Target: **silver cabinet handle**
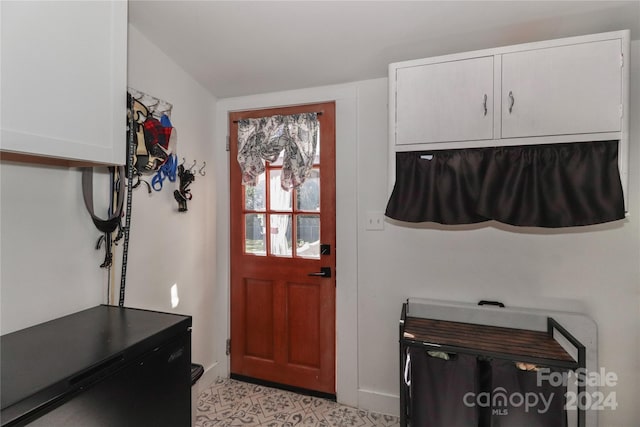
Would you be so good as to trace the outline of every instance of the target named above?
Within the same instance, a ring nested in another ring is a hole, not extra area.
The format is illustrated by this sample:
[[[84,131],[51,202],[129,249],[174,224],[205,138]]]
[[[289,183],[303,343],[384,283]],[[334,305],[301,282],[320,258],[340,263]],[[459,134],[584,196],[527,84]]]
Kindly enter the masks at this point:
[[[488,97],[487,94],[484,94],[483,109],[484,107],[484,116],[486,116],[488,111],[487,108],[487,101]]]
[[[509,112],[511,115],[513,108],[513,107],[515,103],[515,99],[511,90],[508,95],[510,102],[509,108]]]

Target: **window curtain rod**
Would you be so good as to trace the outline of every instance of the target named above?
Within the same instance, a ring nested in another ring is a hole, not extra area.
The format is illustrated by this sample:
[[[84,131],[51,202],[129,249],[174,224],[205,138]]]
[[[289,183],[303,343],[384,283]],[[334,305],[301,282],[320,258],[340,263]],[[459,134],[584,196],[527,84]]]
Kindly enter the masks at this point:
[[[319,116],[323,114],[322,112],[316,112],[318,113],[314,113],[317,114]],[[240,121],[238,120],[234,120],[233,123],[237,123]],[[248,119],[244,119],[242,120],[246,120]]]

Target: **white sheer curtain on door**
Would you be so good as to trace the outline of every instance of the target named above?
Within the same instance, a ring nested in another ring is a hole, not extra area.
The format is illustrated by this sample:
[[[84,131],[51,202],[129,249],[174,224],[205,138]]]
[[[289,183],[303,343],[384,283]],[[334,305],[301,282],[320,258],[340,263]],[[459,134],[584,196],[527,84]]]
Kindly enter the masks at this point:
[[[271,211],[279,211],[284,213],[274,214],[270,214],[270,253],[274,255],[283,256],[292,256],[291,233],[292,235],[292,217],[290,213],[285,213],[292,211],[292,193],[283,189],[280,182],[282,176],[282,172],[278,170],[274,170],[270,175],[269,189],[270,207]]]

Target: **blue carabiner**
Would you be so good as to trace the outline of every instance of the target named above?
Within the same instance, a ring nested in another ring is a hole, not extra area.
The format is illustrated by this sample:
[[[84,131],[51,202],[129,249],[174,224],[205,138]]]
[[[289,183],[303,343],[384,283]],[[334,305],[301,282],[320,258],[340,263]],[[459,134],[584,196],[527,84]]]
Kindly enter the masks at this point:
[[[176,178],[177,162],[177,157],[172,153],[167,159],[163,165],[159,168],[157,172],[153,177],[151,183],[152,188],[156,191],[161,191],[163,186],[163,182],[165,178],[171,182],[175,182]]]
[[[167,179],[171,182],[175,182],[176,178],[177,168],[177,157],[175,154],[171,154],[165,163],[161,168],[165,174]]]
[[[160,169],[153,177],[151,181],[151,185],[154,190],[156,191],[160,191],[162,190],[164,178],[162,169]]]

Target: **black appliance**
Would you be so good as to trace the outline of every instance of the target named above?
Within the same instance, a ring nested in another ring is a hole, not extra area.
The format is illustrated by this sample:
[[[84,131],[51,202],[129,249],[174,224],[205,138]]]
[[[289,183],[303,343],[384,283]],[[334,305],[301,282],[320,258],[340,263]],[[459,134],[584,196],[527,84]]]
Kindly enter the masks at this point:
[[[0,426],[126,427],[130,426],[191,427],[191,317],[145,310],[101,305],[0,337],[1,401]]]

